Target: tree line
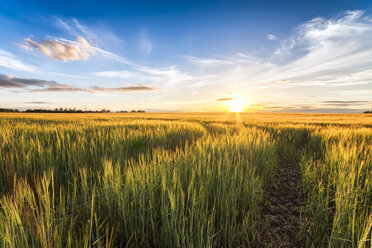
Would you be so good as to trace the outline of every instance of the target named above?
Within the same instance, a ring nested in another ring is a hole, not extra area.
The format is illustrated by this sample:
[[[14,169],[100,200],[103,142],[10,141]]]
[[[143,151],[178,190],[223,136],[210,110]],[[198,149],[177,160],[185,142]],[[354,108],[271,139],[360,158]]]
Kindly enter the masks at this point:
[[[28,109],[24,111],[19,111],[18,109],[14,109],[0,108],[0,112],[11,112],[22,113],[20,112],[29,113],[112,113],[111,110],[103,108],[104,109],[98,110],[84,110],[73,108],[64,108],[60,107],[62,108],[55,108],[54,110],[48,109]],[[147,111],[141,110],[133,110],[129,111],[116,111],[116,113],[144,113]]]

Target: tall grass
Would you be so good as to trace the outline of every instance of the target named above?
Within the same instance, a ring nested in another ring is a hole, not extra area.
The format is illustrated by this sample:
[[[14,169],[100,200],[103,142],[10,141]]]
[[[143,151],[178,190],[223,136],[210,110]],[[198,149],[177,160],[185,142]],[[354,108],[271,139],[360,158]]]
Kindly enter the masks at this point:
[[[309,195],[308,200],[307,211],[310,223],[309,228],[309,244],[313,247],[370,247],[372,244],[371,240],[372,220],[372,134],[371,129],[363,128],[333,128],[317,129],[313,132],[309,141],[308,149],[304,154],[302,158],[302,166],[304,174],[304,184]]]
[[[307,198],[302,212],[308,247],[371,247],[372,208],[372,118],[360,115],[286,115],[241,114],[238,123],[233,115],[197,114],[164,114],[50,115],[7,114],[0,117],[0,247],[245,247],[254,246],[259,247],[260,213],[265,190],[272,184],[278,161],[300,161],[303,178],[303,185]]]
[[[0,218],[0,241],[3,247],[231,247],[245,247],[254,243],[257,236],[258,207],[261,200],[263,187],[272,181],[276,158],[275,146],[270,134],[266,131],[234,125],[219,126],[224,132],[207,131],[201,124],[182,121],[177,122],[150,120],[68,120],[3,118],[1,122],[0,173],[1,177]]]

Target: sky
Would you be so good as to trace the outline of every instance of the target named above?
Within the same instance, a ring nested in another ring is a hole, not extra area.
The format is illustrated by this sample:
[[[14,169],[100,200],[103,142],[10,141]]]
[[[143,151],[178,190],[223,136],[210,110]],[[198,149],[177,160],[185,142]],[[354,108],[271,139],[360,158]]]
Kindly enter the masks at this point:
[[[232,102],[238,102],[247,112],[293,112],[356,113],[372,109],[372,0],[257,1],[108,1],[38,1],[0,0],[0,108],[15,108],[23,110],[29,108],[52,109],[62,107],[95,110],[105,108],[114,111],[139,109],[151,112],[205,112],[228,111]]]

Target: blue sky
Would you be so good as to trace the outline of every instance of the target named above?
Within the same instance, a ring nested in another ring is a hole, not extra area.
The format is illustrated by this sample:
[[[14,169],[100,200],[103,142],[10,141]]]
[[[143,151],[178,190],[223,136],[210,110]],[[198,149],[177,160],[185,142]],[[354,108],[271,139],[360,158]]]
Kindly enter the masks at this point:
[[[94,109],[108,108],[112,110],[144,109],[150,111],[224,111],[228,109],[230,98],[242,100],[247,111],[292,112],[360,112],[372,108],[372,2],[367,0],[347,1],[136,1],[129,2],[123,1],[10,1],[0,0],[0,107],[15,108],[43,108],[70,107]]]

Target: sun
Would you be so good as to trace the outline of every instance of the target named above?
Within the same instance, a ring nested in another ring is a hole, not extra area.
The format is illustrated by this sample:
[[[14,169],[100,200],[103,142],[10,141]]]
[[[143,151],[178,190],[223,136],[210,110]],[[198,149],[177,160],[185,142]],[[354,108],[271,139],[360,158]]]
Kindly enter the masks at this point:
[[[242,99],[238,99],[234,98],[227,104],[229,104],[229,108],[230,112],[242,112],[244,108],[244,101]]]

